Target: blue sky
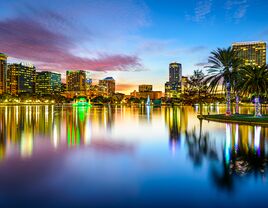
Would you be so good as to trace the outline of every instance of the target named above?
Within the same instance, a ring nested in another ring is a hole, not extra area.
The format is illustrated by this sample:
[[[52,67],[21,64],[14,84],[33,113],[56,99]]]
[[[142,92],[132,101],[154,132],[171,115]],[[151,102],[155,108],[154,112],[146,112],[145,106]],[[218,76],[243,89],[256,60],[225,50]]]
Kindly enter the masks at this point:
[[[92,75],[95,80],[109,76],[113,76],[117,82],[117,91],[128,92],[137,88],[138,84],[148,83],[153,84],[155,90],[163,90],[165,82],[168,78],[168,64],[173,61],[181,62],[183,66],[183,75],[189,75],[196,69],[200,69],[206,61],[210,51],[218,47],[228,47],[232,42],[241,41],[254,41],[258,40],[267,41],[268,37],[268,23],[267,19],[268,2],[264,0],[190,0],[186,1],[164,0],[99,0],[94,1],[78,0],[74,1],[66,0],[49,0],[45,1],[23,0],[18,1],[14,0],[5,1],[1,0],[0,17],[0,51],[6,53],[10,56],[9,62],[21,60],[34,63],[40,69],[57,71],[63,74],[69,69],[84,69],[92,71]]]

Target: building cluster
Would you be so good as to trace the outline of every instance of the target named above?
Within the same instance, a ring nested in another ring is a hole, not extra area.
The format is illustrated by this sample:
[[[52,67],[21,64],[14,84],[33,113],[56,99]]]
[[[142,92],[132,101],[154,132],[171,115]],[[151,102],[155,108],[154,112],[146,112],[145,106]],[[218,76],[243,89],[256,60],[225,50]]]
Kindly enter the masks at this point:
[[[90,72],[82,70],[68,70],[66,73],[66,89],[65,93],[66,97],[71,98],[78,96],[94,97],[99,96],[110,97],[114,95],[115,93],[115,80],[111,77],[107,77],[104,79],[98,81],[100,82],[96,85],[93,85],[91,76]]]
[[[234,43],[233,42],[232,47],[242,61],[244,66],[245,65],[251,65],[260,67],[261,66],[266,65],[266,43],[262,41],[256,41],[254,42],[240,42]],[[182,76],[182,65],[179,63],[174,62],[169,64],[169,81],[165,83],[165,96],[169,98],[176,98],[180,97],[180,95],[186,91],[189,85],[188,77],[184,76]]]
[[[144,99],[148,97],[148,95],[150,99],[155,100],[160,99],[162,96],[162,91],[153,91],[153,85],[143,84],[144,85],[139,85],[139,89],[138,93],[135,89],[132,93],[129,94],[133,97],[140,98],[138,99],[143,98],[144,98]]]
[[[112,77],[108,77],[104,79],[99,81],[98,85],[93,85],[90,72],[82,70],[70,70],[66,71],[66,84],[62,83],[61,74],[49,71],[44,71],[38,72],[34,66],[30,64],[21,63],[17,63],[7,64],[7,55],[0,53],[0,95],[6,94],[15,95],[19,95],[24,93],[31,94],[46,95],[61,94],[69,98],[73,98],[75,96],[86,96],[90,97],[95,96],[105,96],[109,97],[115,94],[115,81]]]
[[[61,74],[48,71],[37,72],[35,66],[29,64],[17,63],[7,64],[7,56],[0,52],[0,95],[4,94],[17,95],[24,93],[44,95],[61,94],[68,98],[72,98],[78,96],[94,97],[99,96],[111,97],[116,94],[115,91],[115,80],[111,77],[106,77],[105,79],[99,80],[98,84],[93,85],[90,72],[82,70],[70,70],[66,71],[66,84],[62,83],[61,78]],[[261,66],[266,64],[266,42],[241,42],[239,43],[233,43],[232,47],[243,61],[244,65],[252,65]],[[169,79],[165,84],[165,97],[172,98],[179,98],[181,94],[187,90],[188,84],[188,78],[182,75],[182,64],[175,62],[169,63]],[[148,96],[152,99],[159,99],[163,96],[161,91],[153,91],[153,85],[143,84],[145,85],[139,85],[139,91],[133,91],[130,95],[131,97],[142,98],[147,98]]]
[[[7,56],[1,53],[0,56],[0,95],[4,94],[17,95],[25,93],[32,94],[34,93],[42,95],[48,94],[46,95],[61,93],[61,74],[50,72],[49,71],[37,72],[35,66],[29,64],[21,63],[17,63],[7,64]]]

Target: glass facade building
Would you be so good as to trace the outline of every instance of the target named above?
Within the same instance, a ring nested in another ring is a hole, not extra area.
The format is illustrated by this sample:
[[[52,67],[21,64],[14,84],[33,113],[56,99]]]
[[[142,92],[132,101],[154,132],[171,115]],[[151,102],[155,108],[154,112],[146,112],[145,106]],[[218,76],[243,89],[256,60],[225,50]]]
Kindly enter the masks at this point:
[[[39,94],[57,94],[61,92],[61,74],[56,73],[47,71],[41,71],[43,72],[38,72],[36,76],[36,93]]]
[[[103,87],[105,90],[105,94],[106,92],[107,96],[112,96],[115,92],[115,79],[114,81],[113,77],[106,77],[105,79],[101,80],[99,80],[99,85],[101,89]]]
[[[250,65],[261,66],[266,65],[266,43],[264,42],[240,42],[238,43],[233,43],[232,45],[233,49],[237,52],[239,57],[243,60],[244,65]]]
[[[35,91],[35,86],[36,70],[34,66],[30,64],[26,64],[20,63],[21,64],[14,63],[16,64],[9,64],[8,66],[6,84],[7,93],[14,95],[16,95],[22,93],[34,93]]]

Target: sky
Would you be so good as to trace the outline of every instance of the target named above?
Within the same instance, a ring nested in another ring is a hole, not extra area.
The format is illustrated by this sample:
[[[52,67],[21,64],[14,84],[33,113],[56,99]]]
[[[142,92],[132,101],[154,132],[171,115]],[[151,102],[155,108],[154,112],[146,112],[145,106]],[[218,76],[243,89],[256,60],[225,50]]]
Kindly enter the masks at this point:
[[[168,79],[168,64],[175,61],[181,63],[183,68],[182,74],[186,76],[191,75],[194,70],[203,68],[211,51],[219,47],[229,47],[233,42],[248,41],[268,41],[268,4],[267,0],[172,0],[44,0],[40,1],[32,0],[0,0],[0,52],[5,53],[9,56],[8,62],[12,63],[21,61],[32,63],[40,70],[44,70],[60,72],[65,80],[66,70],[74,69],[91,70],[94,83],[108,76],[112,76],[116,81],[116,90],[125,93],[138,89],[138,84],[153,84],[153,90],[164,90],[164,84]]]

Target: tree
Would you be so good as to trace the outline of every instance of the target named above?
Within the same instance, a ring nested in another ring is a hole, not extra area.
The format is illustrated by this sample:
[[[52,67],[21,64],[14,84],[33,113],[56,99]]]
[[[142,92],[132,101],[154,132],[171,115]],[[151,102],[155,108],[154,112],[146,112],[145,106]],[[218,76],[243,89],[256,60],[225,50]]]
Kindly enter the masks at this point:
[[[260,100],[260,96],[263,95],[267,95],[268,89],[268,71],[267,66],[257,67],[259,66],[252,66],[248,65],[250,66],[243,66],[239,72],[240,80],[238,84],[238,86],[241,90],[242,94],[251,96],[255,96],[254,103],[255,101],[255,114],[256,118],[261,116],[260,107],[261,107]]]
[[[223,84],[223,88],[224,86],[227,94],[226,97],[227,110],[226,108],[226,115],[231,115],[231,90],[236,84],[236,76],[235,76],[241,63],[241,59],[239,58],[238,57],[236,52],[230,47],[226,49],[224,48],[219,48],[216,50],[211,52],[211,55],[208,60],[209,66],[208,72],[209,74],[207,78],[206,79],[206,83],[209,83],[209,87],[212,92],[214,92],[218,89],[219,85],[219,84]]]
[[[207,92],[207,86],[204,81],[205,76],[202,70],[195,70],[193,75],[191,77],[190,75],[189,84],[189,89],[188,91],[190,96],[192,97],[196,95],[199,97],[197,99],[200,105],[200,115],[202,115],[202,105],[204,100],[202,95]]]

